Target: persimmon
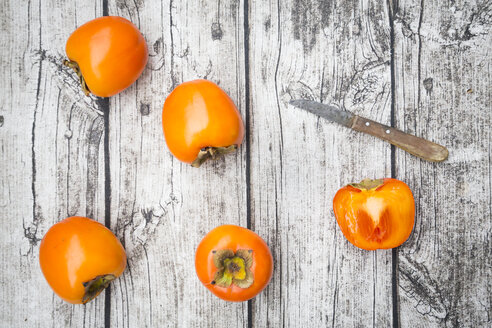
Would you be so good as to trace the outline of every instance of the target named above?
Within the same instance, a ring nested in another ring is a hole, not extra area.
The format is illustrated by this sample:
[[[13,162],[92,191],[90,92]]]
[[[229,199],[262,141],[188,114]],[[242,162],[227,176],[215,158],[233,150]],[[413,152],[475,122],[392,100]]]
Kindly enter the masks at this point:
[[[195,258],[195,266],[197,275],[202,284],[214,294],[224,300],[236,302],[246,301],[254,297],[268,285],[273,273],[273,260],[270,250],[264,240],[254,232],[245,228],[233,225],[222,225],[210,231],[202,240],[197,248]]]
[[[118,238],[107,228],[96,221],[83,217],[70,217],[55,224],[47,232],[40,243],[39,258],[41,269],[48,283],[55,293],[64,300],[73,304],[84,304],[93,299],[115,279],[121,275],[126,267],[126,253]]]
[[[183,83],[175,88],[165,100],[162,113],[162,122],[166,143],[172,154],[180,161],[191,164],[195,167],[199,167],[203,162],[210,158],[214,159],[221,155],[235,151],[242,142],[244,135],[244,125],[240,114],[231,98],[216,84],[207,80],[200,79]]]
[[[148,59],[148,49],[144,38],[136,26],[126,19],[118,16],[105,16],[90,21],[77,28],[69,37],[66,44],[66,53],[69,59],[64,61],[65,65],[73,69],[79,77],[83,90],[86,95],[90,93],[102,97],[109,97],[122,91],[135,82],[144,70]]]
[[[411,233],[414,225],[415,207],[413,195],[410,189],[404,182],[390,178],[372,180],[366,179],[359,183],[350,184],[340,189],[336,194],[333,201],[333,206],[335,217],[342,232],[349,242],[358,247],[366,250],[385,249],[397,247],[407,240]]]

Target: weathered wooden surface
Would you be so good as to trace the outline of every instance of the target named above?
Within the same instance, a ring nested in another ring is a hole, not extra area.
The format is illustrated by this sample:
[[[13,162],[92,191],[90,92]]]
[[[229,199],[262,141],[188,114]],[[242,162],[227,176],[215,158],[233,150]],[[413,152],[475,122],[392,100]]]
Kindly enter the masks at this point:
[[[333,218],[332,209],[333,195],[340,186],[365,177],[387,176],[391,174],[390,157],[390,146],[375,139],[329,123],[289,105],[288,100],[302,97],[314,100],[340,104],[361,115],[374,118],[384,123],[390,124],[390,46],[387,10],[379,1],[365,1],[355,4],[344,3],[340,6],[319,1],[272,2],[268,4],[252,2],[250,12],[250,111],[250,172],[252,228],[260,233],[273,248],[276,268],[274,278],[267,291],[253,301],[253,321],[258,327],[273,326],[331,326],[338,327],[373,324],[378,328],[391,325],[391,251],[365,252],[355,248],[345,240]]]
[[[304,0],[278,1],[151,1],[97,0],[89,4],[59,0],[18,2],[13,0],[0,3],[1,40],[0,125],[0,246],[2,257],[0,272],[0,327],[160,327],[164,326],[291,327],[368,327],[485,327],[491,325],[492,114],[490,90],[492,4],[488,1],[340,1]],[[105,294],[85,306],[71,306],[58,299],[50,290],[38,267],[38,243],[51,224],[71,215],[86,215],[106,224],[119,236],[129,254],[128,269]],[[163,100],[178,83],[195,78],[206,78],[217,82],[232,96],[247,124],[247,137],[239,152],[196,170],[175,160],[165,146],[160,119]],[[82,23],[101,15],[121,15],[138,25],[149,45],[150,61],[140,80],[131,88],[108,100],[84,97],[72,73],[60,65],[67,36]],[[415,229],[409,240],[396,250],[367,252],[355,248],[345,240],[334,220],[331,203],[338,187],[361,178],[393,176],[406,181],[414,192],[417,208]],[[194,249],[207,230],[226,222],[249,227],[266,239],[275,258],[275,274],[269,287],[253,301],[240,304],[226,303],[214,297],[200,284],[194,273]],[[444,144],[451,150],[449,160],[439,164],[424,162],[371,137],[342,128],[287,105],[289,100],[300,97],[341,105],[358,114]]]
[[[138,4],[118,2],[109,6],[109,14],[122,16],[134,21],[144,34],[149,45],[150,59],[146,70],[135,86],[110,100],[109,126],[110,130],[109,146],[111,169],[111,225],[123,242],[129,254],[129,268],[111,291],[111,322],[118,327],[133,327],[137,321],[141,326],[158,327],[164,324],[188,327],[214,326],[247,327],[247,303],[237,304],[226,303],[216,298],[201,285],[195,274],[194,251],[203,236],[214,227],[226,223],[246,226],[246,187],[244,151],[197,169],[179,162],[167,150],[162,132],[161,113],[165,98],[179,83],[196,78],[207,78],[217,82],[227,91],[244,114],[244,89],[243,8],[239,2],[232,4],[225,1],[215,4],[203,0],[194,4],[180,1],[174,1],[167,3],[144,3]]]
[[[398,150],[396,154],[396,176],[407,181],[414,192],[416,201],[416,221],[414,231],[407,243],[398,250],[400,317],[402,327],[424,327],[435,326],[458,327],[483,327],[491,325],[492,305],[491,275],[492,261],[491,226],[492,213],[491,184],[491,142],[492,112],[490,92],[491,82],[491,45],[492,3],[488,1],[458,1],[445,4],[440,1],[408,1],[394,6],[395,34],[395,126],[432,140],[438,140],[450,148],[450,159],[438,165],[422,162]]]
[[[102,14],[101,3],[94,3],[91,11],[76,1],[33,1],[29,2],[3,1],[1,12],[2,31],[1,98],[0,114],[4,120],[0,128],[1,156],[1,241],[2,263],[0,276],[1,286],[1,327],[61,327],[74,326],[99,327],[104,324],[104,296],[85,307],[70,305],[62,301],[51,292],[41,273],[38,262],[38,250],[39,242],[49,227],[64,217],[75,215],[87,215],[104,223],[104,154],[100,143],[104,130],[104,122],[96,100],[83,97],[80,93],[77,81],[69,71],[62,68],[61,61],[64,55],[64,45],[71,29]]]

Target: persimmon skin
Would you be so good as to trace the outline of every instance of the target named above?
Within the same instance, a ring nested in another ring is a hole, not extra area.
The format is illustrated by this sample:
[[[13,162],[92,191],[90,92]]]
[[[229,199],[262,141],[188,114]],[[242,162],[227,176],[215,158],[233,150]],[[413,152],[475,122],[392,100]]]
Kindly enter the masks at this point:
[[[100,97],[109,97],[123,91],[136,81],[145,68],[148,58],[148,49],[144,38],[136,26],[126,19],[118,16],[105,16],[89,21],[75,30],[68,39],[66,45],[66,53],[69,59],[77,63],[91,93]]]
[[[246,301],[254,297],[258,294],[267,286],[271,279],[273,272],[273,259],[269,247],[261,237],[254,232],[248,229],[234,225],[222,225],[210,231],[202,240],[197,248],[195,256],[195,266],[197,275],[202,284],[215,295],[224,300],[234,302],[239,302]],[[232,285],[226,288],[211,284],[217,271],[213,259],[213,252],[222,249],[229,249],[236,253],[239,249],[252,250],[253,258],[253,262],[251,268],[254,278],[253,284],[249,287],[245,289]]]
[[[41,269],[48,283],[55,293],[64,300],[73,304],[82,304],[85,291],[83,284],[101,275],[111,274],[118,278],[126,267],[126,253],[118,238],[106,227],[96,221],[83,217],[70,217],[55,224],[49,229],[43,238],[40,245],[39,258]]]
[[[168,147],[172,154],[179,160],[186,163],[192,163],[197,157],[200,150],[206,147],[224,147],[241,144],[244,138],[244,125],[240,114],[231,98],[216,84],[207,80],[200,79],[182,83],[174,89],[165,101],[162,113],[162,122],[165,139]]]
[[[337,222],[347,240],[355,246],[366,250],[385,249],[395,248],[405,242],[411,234],[414,225],[415,207],[413,195],[410,189],[404,182],[390,178],[384,178],[380,186],[370,189],[358,188],[348,185],[340,189],[336,194],[333,201],[333,208]]]

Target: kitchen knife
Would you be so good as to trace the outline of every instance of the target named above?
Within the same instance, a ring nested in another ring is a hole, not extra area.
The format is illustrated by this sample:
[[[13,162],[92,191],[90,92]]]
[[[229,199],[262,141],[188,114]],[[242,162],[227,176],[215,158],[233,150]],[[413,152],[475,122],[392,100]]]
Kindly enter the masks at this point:
[[[335,122],[357,131],[363,132],[386,141],[422,159],[434,162],[440,162],[445,160],[448,156],[448,151],[445,147],[427,140],[408,134],[396,129],[362,117],[353,114],[349,112],[330,105],[324,104],[318,102],[302,99],[291,100],[290,104],[324,118],[330,121]]]

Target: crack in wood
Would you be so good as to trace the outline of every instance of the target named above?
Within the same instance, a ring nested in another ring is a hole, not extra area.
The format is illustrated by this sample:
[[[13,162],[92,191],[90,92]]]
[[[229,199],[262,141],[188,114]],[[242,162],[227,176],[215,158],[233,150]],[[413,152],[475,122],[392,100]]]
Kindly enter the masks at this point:
[[[142,206],[140,210],[130,214],[127,218],[121,216],[119,219],[116,226],[117,235],[123,235],[128,234],[135,244],[146,245],[150,239],[154,236],[157,228],[164,223],[164,219],[168,216],[170,209],[181,202],[178,195],[171,194],[167,200],[162,203],[146,206]],[[131,255],[132,258],[135,255]]]
[[[408,298],[413,300],[416,311],[422,315],[429,315],[442,320],[446,318],[448,311],[446,307],[447,300],[444,299],[437,282],[430,277],[429,272],[425,265],[420,264],[406,256],[402,254],[399,257],[399,278],[400,276],[399,286],[406,296]]]
[[[87,152],[87,175],[86,198],[86,215],[91,218],[95,218],[96,204],[96,200],[97,190],[100,178],[99,171],[99,156],[101,145],[102,147],[101,140],[105,130],[104,124],[105,124],[103,117],[97,116],[92,123],[88,133]]]
[[[33,55],[40,63],[45,62],[49,63],[48,67],[52,69],[53,77],[58,81],[62,88],[72,100],[74,102],[85,104],[84,108],[91,110],[102,116],[103,112],[99,108],[98,101],[98,97],[91,95],[85,96],[81,88],[79,80],[72,70],[63,65],[64,55],[54,55],[47,52],[49,51],[42,49],[44,50],[34,51]]]

